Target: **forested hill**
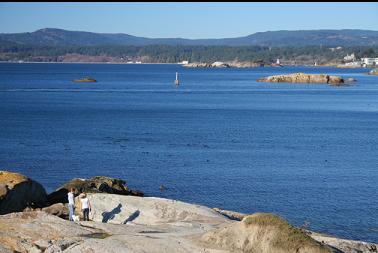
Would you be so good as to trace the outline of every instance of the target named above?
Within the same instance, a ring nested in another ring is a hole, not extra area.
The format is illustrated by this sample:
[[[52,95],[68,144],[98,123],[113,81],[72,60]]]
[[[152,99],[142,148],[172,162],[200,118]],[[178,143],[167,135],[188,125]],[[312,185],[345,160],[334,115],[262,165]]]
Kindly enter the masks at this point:
[[[272,31],[255,33],[244,37],[217,39],[198,39],[168,38],[152,38],[138,37],[126,34],[90,33],[92,32],[70,31],[61,29],[49,28],[45,28],[34,32],[5,34],[0,34],[0,41],[3,43],[9,42],[26,45],[67,46],[88,46],[111,45],[131,45],[135,46],[156,45],[185,45],[192,46],[196,45],[209,46],[259,46],[282,47],[325,46],[378,46],[378,31],[349,29],[343,30],[324,30]]]
[[[0,42],[0,61],[14,62],[15,61],[38,62],[114,62],[125,63],[131,61],[135,62],[140,61],[144,63],[177,63],[182,61],[197,62],[233,61],[240,62],[269,63],[275,62],[279,58],[283,64],[313,64],[316,62],[319,64],[342,63],[344,56],[354,54],[357,60],[363,57],[378,57],[378,46],[371,46],[339,47],[335,48],[322,46],[288,47],[244,46],[186,46],[154,45],[138,46],[116,45],[92,46],[60,46],[26,45],[9,42]]]

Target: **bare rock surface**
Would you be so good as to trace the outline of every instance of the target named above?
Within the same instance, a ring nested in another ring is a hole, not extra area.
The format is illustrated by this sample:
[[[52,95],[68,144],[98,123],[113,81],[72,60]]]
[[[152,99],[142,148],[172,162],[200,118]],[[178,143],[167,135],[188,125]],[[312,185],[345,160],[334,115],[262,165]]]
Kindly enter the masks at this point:
[[[267,82],[288,83],[305,83],[324,84],[339,85],[344,83],[344,79],[342,77],[322,74],[314,74],[296,73],[292,73],[294,74],[281,75],[277,75],[265,77],[261,78],[256,81],[261,82]]]
[[[176,253],[193,252],[222,253],[239,252],[304,252],[309,253],[316,252],[375,252],[362,250],[374,247],[373,244],[345,240],[329,237],[316,238],[314,233],[306,233],[318,241],[313,240],[302,231],[294,228],[286,222],[279,219],[264,219],[259,215],[250,217],[243,214],[218,209],[219,212],[203,206],[167,199],[148,197],[140,197],[99,193],[87,194],[92,204],[91,221],[70,222],[42,211],[32,211],[21,213],[14,213],[0,216],[0,252],[36,252],[53,253],[58,252],[79,253],[83,252],[100,253],[120,253],[125,252],[138,253],[147,252],[151,253],[172,252]],[[230,220],[224,214],[232,215],[236,217],[244,217],[243,221]],[[327,244],[336,247],[343,245],[343,251],[328,248]],[[320,240],[326,242],[322,244]],[[262,251],[252,251],[257,249]]]
[[[25,176],[18,173],[11,172],[5,171],[0,171],[0,214],[5,214],[13,212],[18,212],[23,210],[27,207],[34,207],[32,208],[43,207],[46,203],[47,199],[47,195],[45,190],[42,185],[35,181]]]
[[[310,230],[309,234],[312,238],[320,242],[324,242],[324,243],[333,247],[336,248],[342,252],[355,253],[369,253],[378,252],[378,244],[371,243],[353,240],[349,240],[337,238],[327,235],[323,235],[319,233],[311,232]]]
[[[101,194],[87,194],[93,208],[90,217],[93,221],[117,224],[133,223],[147,225],[153,225],[171,223],[177,223],[199,221],[197,222],[205,221],[205,223],[212,222],[222,223],[228,219],[211,209],[203,206],[191,204],[175,200],[152,197],[143,197],[143,198],[132,196],[112,195],[100,193]]]
[[[0,216],[0,242],[2,247],[12,251],[21,252],[60,252],[74,244],[80,243],[87,236],[96,233],[102,233],[102,231],[91,228],[83,227],[79,225],[46,213],[41,211],[33,211],[29,212],[22,212],[9,214]]]
[[[95,221],[83,221],[77,224],[40,211],[33,211],[21,213],[16,213],[0,216],[0,227],[5,228],[0,231],[0,245],[7,250],[15,250],[19,252],[122,252],[212,252],[225,252],[211,249],[204,251],[203,247],[199,246],[191,237],[195,234],[201,234],[229,220],[210,208],[167,199],[153,198],[147,198],[97,193],[99,194],[87,194],[93,206],[92,214]],[[115,203],[123,205],[120,211],[112,212]],[[112,216],[102,216],[103,211]],[[135,210],[139,210],[139,215],[135,216]],[[105,223],[104,217],[108,217]]]

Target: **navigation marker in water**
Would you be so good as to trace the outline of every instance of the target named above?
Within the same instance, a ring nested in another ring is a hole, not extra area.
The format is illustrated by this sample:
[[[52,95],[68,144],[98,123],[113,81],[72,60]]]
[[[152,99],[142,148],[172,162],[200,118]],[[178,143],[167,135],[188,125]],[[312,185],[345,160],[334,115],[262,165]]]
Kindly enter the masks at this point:
[[[176,75],[175,84],[177,88],[179,86],[178,73],[179,72],[176,72]]]

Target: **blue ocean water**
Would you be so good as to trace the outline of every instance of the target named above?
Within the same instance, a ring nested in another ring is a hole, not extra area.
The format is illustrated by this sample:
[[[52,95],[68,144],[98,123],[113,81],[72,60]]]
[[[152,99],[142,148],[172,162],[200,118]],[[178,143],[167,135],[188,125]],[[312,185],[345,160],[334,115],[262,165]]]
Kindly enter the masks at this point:
[[[309,224],[309,229],[346,238],[378,242],[378,77],[365,75],[371,69],[342,69],[323,67],[298,67],[231,69],[186,69],[179,65],[62,64],[4,64],[0,65],[0,168],[22,173],[42,183],[49,193],[73,177],[109,176],[123,178],[130,187],[144,191],[147,195],[164,197],[247,213],[260,212],[274,212],[296,225]],[[263,76],[291,72],[324,73],[352,77],[358,80],[353,86],[334,87],[322,85],[282,84],[257,83],[256,79]],[[98,83],[73,83],[72,80],[89,75],[97,79]],[[174,88],[175,71],[179,71],[181,86]],[[158,189],[161,184],[169,188],[163,192]]]

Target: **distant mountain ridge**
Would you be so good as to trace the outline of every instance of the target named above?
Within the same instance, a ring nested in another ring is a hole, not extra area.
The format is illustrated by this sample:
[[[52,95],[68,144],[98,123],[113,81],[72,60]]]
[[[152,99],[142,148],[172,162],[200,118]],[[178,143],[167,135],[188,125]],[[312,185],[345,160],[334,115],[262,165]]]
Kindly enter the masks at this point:
[[[378,46],[378,31],[353,29],[333,30],[303,30],[291,31],[285,30],[261,32],[242,37],[217,39],[195,39],[173,38],[153,38],[139,37],[126,34],[118,33],[113,34],[109,33],[97,33],[78,31],[71,31],[54,28],[44,28],[34,32],[18,33],[0,33],[0,42],[9,42],[21,44],[61,46],[86,46],[109,45],[133,45],[137,46],[154,45],[175,45],[232,46],[253,46],[257,45],[262,46],[283,47],[290,46],[294,47],[319,45],[328,46]]]

